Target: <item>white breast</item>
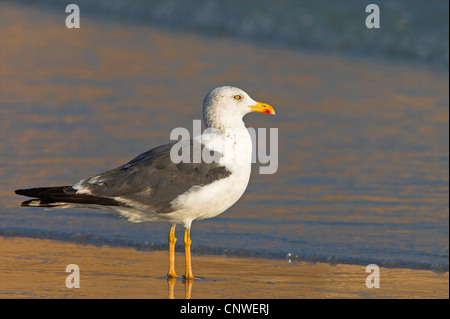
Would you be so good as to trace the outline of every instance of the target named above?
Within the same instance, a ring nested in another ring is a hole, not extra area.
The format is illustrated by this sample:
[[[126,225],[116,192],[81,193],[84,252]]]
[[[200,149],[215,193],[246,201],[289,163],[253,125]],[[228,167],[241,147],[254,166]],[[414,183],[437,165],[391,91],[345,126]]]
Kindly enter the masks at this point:
[[[251,159],[252,145],[250,136],[246,128],[242,129],[229,131],[222,135],[210,136],[204,136],[202,140],[206,146],[210,149],[221,152],[223,155],[219,163],[224,166],[231,172],[230,176],[219,180],[205,186],[194,186],[187,192],[175,199],[171,204],[177,211],[167,214],[172,222],[177,223],[181,223],[190,228],[191,220],[211,218],[221,214],[239,200],[239,199],[245,191],[249,181],[251,170]]]

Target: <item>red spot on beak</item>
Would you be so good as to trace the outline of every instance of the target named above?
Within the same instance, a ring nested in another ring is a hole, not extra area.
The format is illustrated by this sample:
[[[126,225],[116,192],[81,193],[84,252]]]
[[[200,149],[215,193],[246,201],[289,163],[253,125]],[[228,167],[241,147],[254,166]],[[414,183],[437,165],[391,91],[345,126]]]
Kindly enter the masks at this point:
[[[262,112],[265,114],[271,114],[271,111],[268,109],[266,109]]]

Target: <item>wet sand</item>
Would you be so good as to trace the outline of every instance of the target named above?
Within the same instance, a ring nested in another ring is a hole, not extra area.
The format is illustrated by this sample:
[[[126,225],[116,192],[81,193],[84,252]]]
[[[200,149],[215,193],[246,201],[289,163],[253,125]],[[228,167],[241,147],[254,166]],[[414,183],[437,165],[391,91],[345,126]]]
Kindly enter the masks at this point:
[[[286,261],[216,256],[194,256],[193,262],[194,272],[199,278],[190,284],[186,284],[181,278],[169,283],[166,277],[168,253],[164,251],[143,252],[128,248],[86,246],[49,240],[17,238],[0,238],[0,298],[171,298],[182,299],[188,297],[195,299],[218,298],[358,298],[449,298],[449,273],[441,274],[420,270],[380,268],[380,288],[369,289],[365,286],[366,274],[364,266],[338,264],[333,266],[325,263],[290,263]],[[68,264],[78,264],[80,271],[80,288],[67,288],[65,284],[68,274],[65,270]],[[176,253],[176,269],[179,275],[183,273],[184,258],[183,254]]]

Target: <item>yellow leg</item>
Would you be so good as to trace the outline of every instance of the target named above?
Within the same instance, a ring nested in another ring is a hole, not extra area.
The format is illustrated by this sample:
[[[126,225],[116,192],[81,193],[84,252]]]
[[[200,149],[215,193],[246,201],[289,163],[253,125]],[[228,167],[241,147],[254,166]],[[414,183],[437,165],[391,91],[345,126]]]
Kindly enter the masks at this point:
[[[169,242],[169,269],[168,274],[167,274],[169,278],[174,278],[178,277],[175,271],[175,245],[177,238],[176,240],[175,233],[175,225],[171,225],[169,234],[168,238]]]
[[[194,279],[193,272],[192,274],[191,257],[191,253],[190,246],[191,248],[190,230],[189,228],[185,228],[184,239],[185,250],[186,262],[186,271],[184,277],[185,279],[190,280]]]

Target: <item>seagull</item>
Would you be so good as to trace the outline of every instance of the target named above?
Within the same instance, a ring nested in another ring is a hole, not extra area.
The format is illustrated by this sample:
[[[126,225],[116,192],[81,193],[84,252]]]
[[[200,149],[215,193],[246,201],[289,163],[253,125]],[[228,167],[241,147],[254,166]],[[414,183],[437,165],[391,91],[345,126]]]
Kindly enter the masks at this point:
[[[184,225],[184,240],[186,268],[184,278],[188,280],[194,279],[191,262],[191,245],[190,230],[192,221],[215,217],[222,213],[236,203],[246,190],[251,172],[252,140],[243,120],[243,116],[251,112],[257,112],[274,115],[274,108],[268,104],[255,101],[243,90],[230,86],[223,86],[214,89],[207,94],[203,102],[203,119],[206,129],[201,135],[156,147],[139,155],[127,163],[116,168],[79,181],[70,186],[41,187],[15,190],[16,194],[33,198],[23,202],[20,206],[41,207],[48,209],[79,208],[93,208],[105,210],[125,218],[131,222],[145,222],[164,221],[170,224],[168,240],[169,244],[169,263],[168,278],[178,277],[175,271],[175,229],[178,224]],[[201,152],[200,160],[194,156],[194,149]],[[180,160],[180,151],[185,151],[183,155]]]

